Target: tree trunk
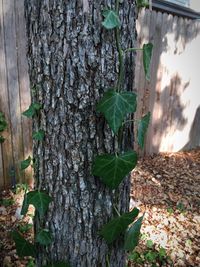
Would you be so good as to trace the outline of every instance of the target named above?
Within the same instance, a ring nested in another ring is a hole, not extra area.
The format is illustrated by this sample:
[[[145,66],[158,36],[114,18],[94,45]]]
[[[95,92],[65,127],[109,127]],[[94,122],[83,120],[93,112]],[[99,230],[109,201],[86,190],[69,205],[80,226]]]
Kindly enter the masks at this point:
[[[114,31],[108,31],[102,28],[102,11],[106,6],[114,8],[114,1],[108,0],[30,0],[25,0],[25,12],[27,25],[28,45],[28,54],[32,95],[32,101],[42,103],[42,109],[39,115],[33,122],[33,131],[44,129],[45,137],[42,142],[34,141],[34,149],[33,153],[36,160],[36,168],[35,172],[36,186],[47,191],[53,200],[45,218],[44,227],[49,229],[53,234],[54,240],[52,245],[40,249],[36,265],[41,266],[52,261],[65,260],[69,262],[72,267],[94,267],[107,266],[106,260],[109,259],[111,267],[125,267],[125,256],[122,245],[122,240],[115,242],[112,246],[108,246],[98,234],[99,229],[114,216],[113,202],[121,213],[129,210],[129,178],[125,179],[118,190],[109,190],[102,184],[98,178],[91,175],[91,168],[94,157],[99,154],[114,152],[115,138],[102,116],[96,113],[96,105],[106,88],[113,87],[117,78],[118,66],[118,56],[115,44]],[[120,17],[122,24],[122,48],[134,47],[135,35],[135,0],[124,0],[120,7]],[[125,90],[132,90],[134,67],[134,55],[128,54],[125,60]],[[123,140],[123,148],[132,149],[133,143],[132,125],[124,129]]]

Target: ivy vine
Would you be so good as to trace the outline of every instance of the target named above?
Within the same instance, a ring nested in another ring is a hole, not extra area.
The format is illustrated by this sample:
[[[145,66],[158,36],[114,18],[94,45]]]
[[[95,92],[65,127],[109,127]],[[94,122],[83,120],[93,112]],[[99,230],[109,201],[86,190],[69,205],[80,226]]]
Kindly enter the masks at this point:
[[[115,136],[119,136],[119,131],[123,128],[125,123],[130,123],[126,119],[127,115],[135,113],[137,106],[137,95],[133,92],[125,91],[123,87],[124,73],[124,59],[126,54],[133,51],[141,51],[143,54],[143,63],[146,80],[150,80],[150,67],[153,45],[150,43],[144,44],[142,48],[132,48],[121,49],[120,33],[121,23],[119,16],[119,7],[120,1],[116,0],[115,9],[107,9],[102,12],[103,19],[102,26],[107,30],[114,30],[117,50],[118,54],[119,71],[116,85],[112,88],[106,89],[104,95],[97,105],[97,111],[102,113]],[[35,207],[35,213],[38,217],[41,224],[40,228],[34,239],[34,243],[31,243],[24,238],[21,233],[13,230],[12,234],[16,247],[17,253],[20,257],[29,256],[35,257],[37,254],[37,243],[41,246],[47,246],[51,244],[53,240],[52,233],[47,229],[42,228],[42,222],[52,200],[52,198],[45,192],[39,188],[33,191],[25,192],[21,214],[26,215],[30,204]],[[117,188],[123,180],[130,172],[136,166],[138,157],[136,151],[127,151],[123,153],[120,150],[121,145],[119,143],[114,154],[109,154],[97,155],[92,164],[92,174],[98,177],[102,183],[112,190]],[[115,206],[114,207],[118,216],[113,218],[101,228],[99,234],[109,245],[116,240],[123,234],[124,236],[124,250],[129,251],[134,249],[138,243],[142,222],[144,215],[137,219],[139,211],[136,207],[132,211],[122,214],[119,213]],[[150,119],[150,114],[149,112],[138,121],[137,140],[140,147],[143,148],[145,136]],[[38,103],[32,103],[27,110],[23,112],[23,115],[29,118],[37,116],[42,108],[42,105]],[[23,171],[31,165],[34,167],[36,161],[29,156],[29,157],[20,163],[20,169]],[[45,133],[41,128],[38,131],[33,133],[33,140],[41,141],[45,138]],[[69,264],[65,262],[56,262],[42,267],[69,267]],[[2,116],[0,112],[0,131],[2,131],[1,124]],[[121,142],[119,137],[118,142]],[[6,126],[4,121],[4,128]]]

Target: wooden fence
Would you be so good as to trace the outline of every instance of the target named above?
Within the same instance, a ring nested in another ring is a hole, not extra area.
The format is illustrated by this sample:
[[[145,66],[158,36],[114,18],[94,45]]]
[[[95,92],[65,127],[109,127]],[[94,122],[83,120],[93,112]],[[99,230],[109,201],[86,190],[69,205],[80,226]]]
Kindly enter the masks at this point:
[[[150,110],[151,114],[151,120],[147,135],[144,152],[146,155],[161,152],[173,152],[181,150],[194,148],[200,145],[200,99],[199,95],[200,73],[200,55],[199,51],[200,43],[200,22],[196,20],[190,20],[164,13],[146,10],[141,10],[137,23],[138,37],[138,46],[141,47],[143,43],[152,42],[154,46],[151,67],[151,79],[148,83],[144,77],[144,73],[142,63],[142,57],[141,52],[137,54],[135,77],[135,89],[138,94],[138,108],[136,117],[139,118]]]
[[[0,111],[5,114],[8,125],[7,131],[3,134],[6,139],[4,143],[0,147],[0,188],[13,184],[17,181],[23,181],[23,174],[19,172],[19,162],[29,155],[31,152],[31,122],[20,114],[30,105],[30,98],[29,81],[27,68],[26,51],[26,46],[25,29],[23,0],[0,0]]]
[[[163,13],[146,10],[142,10],[139,16],[137,24],[138,30],[138,46],[141,47],[143,43],[150,42],[154,43],[153,57],[151,67],[151,79],[148,83],[144,77],[142,62],[142,56],[140,52],[137,55],[135,78],[136,77],[134,88],[138,93],[138,110],[136,116],[139,118],[149,110],[152,114],[151,122],[146,139],[145,154],[157,153],[161,151],[177,151],[181,149],[194,147],[200,145],[200,103],[198,91],[198,84],[200,84],[200,54],[198,53],[200,45],[200,22],[185,19]],[[13,184],[17,181],[23,181],[24,178],[18,167],[21,160],[28,157],[31,153],[31,121],[20,114],[30,105],[30,94],[27,62],[26,55],[26,45],[23,0],[0,0],[0,107],[0,111],[4,112],[8,123],[8,128],[4,135],[6,140],[0,147],[0,188]]]

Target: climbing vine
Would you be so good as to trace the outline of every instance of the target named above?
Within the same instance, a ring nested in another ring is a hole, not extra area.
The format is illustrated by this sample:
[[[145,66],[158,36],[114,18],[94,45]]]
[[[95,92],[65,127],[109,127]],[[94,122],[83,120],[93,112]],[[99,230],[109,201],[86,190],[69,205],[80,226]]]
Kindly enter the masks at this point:
[[[143,53],[143,61],[145,76],[148,81],[150,78],[150,64],[153,46],[152,43],[144,44],[142,48],[131,48],[122,49],[121,45],[120,36],[121,22],[119,16],[119,7],[120,1],[116,0],[115,9],[107,9],[102,12],[103,19],[102,26],[107,30],[114,31],[118,58],[119,69],[117,81],[114,87],[105,89],[105,93],[97,105],[97,111],[103,114],[109,126],[117,138],[118,142],[114,154],[109,154],[97,155],[92,164],[92,174],[98,177],[102,183],[112,190],[117,188],[124,179],[136,165],[138,157],[136,151],[130,151],[122,152],[120,133],[126,123],[130,123],[130,120],[127,120],[128,115],[135,113],[137,106],[137,95],[133,92],[125,91],[123,86],[124,80],[124,60],[126,54],[138,50]],[[29,205],[33,205],[36,211],[35,213],[38,219],[40,225],[39,230],[36,234],[33,244],[24,239],[22,235],[16,231],[12,231],[12,236],[15,242],[18,255],[22,257],[25,256],[36,256],[38,246],[47,246],[51,244],[53,239],[51,232],[47,229],[43,228],[44,217],[53,198],[39,188],[25,193],[21,214],[24,215],[27,213]],[[136,207],[131,211],[120,215],[114,202],[113,208],[118,215],[112,219],[100,229],[100,235],[108,244],[112,243],[122,235],[124,235],[124,249],[127,251],[132,251],[138,243],[143,216],[136,220],[140,211]],[[150,113],[148,113],[138,121],[137,140],[140,147],[143,148],[145,135],[150,119]],[[22,114],[28,118],[37,117],[43,106],[38,103],[32,103],[28,109]],[[30,157],[21,162],[20,166],[22,171],[31,166],[35,166],[35,160]],[[44,139],[45,133],[41,128],[38,131],[33,133],[33,138],[36,142],[40,142]],[[70,267],[67,263],[59,262],[44,266],[59,267]]]

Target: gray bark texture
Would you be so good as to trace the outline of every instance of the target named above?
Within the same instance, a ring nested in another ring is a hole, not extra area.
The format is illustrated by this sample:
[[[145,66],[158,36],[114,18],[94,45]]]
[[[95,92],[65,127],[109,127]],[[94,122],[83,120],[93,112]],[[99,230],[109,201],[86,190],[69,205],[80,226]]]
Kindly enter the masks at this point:
[[[118,68],[118,56],[114,36],[114,31],[108,31],[102,28],[102,10],[106,7],[115,7],[115,0],[25,0],[25,11],[28,41],[28,51],[29,69],[32,93],[32,101],[42,103],[42,109],[40,114],[33,122],[33,131],[44,129],[46,138],[41,142],[34,141],[34,157],[36,161],[35,177],[36,181],[36,187],[47,191],[53,200],[43,222],[43,227],[47,228],[52,232],[54,240],[52,245],[39,249],[36,265],[41,266],[52,261],[65,260],[69,262],[71,267],[107,267],[106,259],[109,258],[111,267],[125,267],[125,255],[123,249],[123,237],[111,246],[107,245],[97,233],[103,225],[116,215],[113,210],[113,202],[120,212],[127,212],[129,208],[129,178],[125,179],[118,190],[109,190],[100,182],[99,178],[91,175],[92,161],[96,155],[104,153],[113,153],[116,142],[115,138],[101,114],[96,114],[96,106],[105,91],[116,84]],[[124,0],[120,6],[120,17],[122,24],[122,48],[134,47],[135,42],[135,0]],[[127,54],[125,61],[125,76],[124,89],[132,91],[134,67],[134,54]],[[132,149],[133,143],[132,124],[123,131],[123,150]],[[36,222],[36,231],[39,226]]]

